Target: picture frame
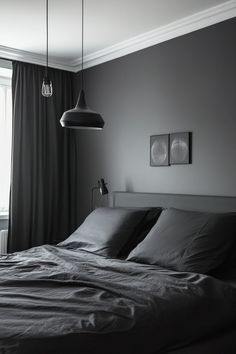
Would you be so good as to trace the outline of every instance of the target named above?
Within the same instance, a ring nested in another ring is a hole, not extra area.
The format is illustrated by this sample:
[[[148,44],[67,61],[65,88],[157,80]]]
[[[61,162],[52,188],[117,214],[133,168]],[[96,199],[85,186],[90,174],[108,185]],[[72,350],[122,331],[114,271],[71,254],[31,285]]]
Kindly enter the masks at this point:
[[[154,135],[150,136],[150,166],[154,167],[169,166],[169,134],[162,134],[160,135]]]
[[[173,165],[177,165],[190,164],[191,162],[191,133],[189,132],[180,132],[178,133],[171,133],[170,135],[169,144],[170,164]]]

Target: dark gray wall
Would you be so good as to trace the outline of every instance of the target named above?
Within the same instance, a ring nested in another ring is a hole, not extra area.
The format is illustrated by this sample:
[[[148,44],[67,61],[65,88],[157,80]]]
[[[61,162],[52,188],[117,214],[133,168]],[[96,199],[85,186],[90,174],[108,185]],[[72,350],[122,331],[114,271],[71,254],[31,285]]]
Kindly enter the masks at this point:
[[[103,131],[77,131],[80,148],[78,163],[80,167],[80,191],[81,219],[89,212],[90,190],[99,177],[104,177],[108,181],[110,190],[116,190],[223,195],[236,195],[236,168],[235,164],[236,142],[236,47],[235,43],[236,20],[234,19],[192,33],[86,70],[85,74],[87,99],[89,106],[102,114],[106,123]],[[163,167],[149,167],[149,135],[174,132],[193,131],[193,165]],[[75,78],[75,91],[79,90],[79,74]]]

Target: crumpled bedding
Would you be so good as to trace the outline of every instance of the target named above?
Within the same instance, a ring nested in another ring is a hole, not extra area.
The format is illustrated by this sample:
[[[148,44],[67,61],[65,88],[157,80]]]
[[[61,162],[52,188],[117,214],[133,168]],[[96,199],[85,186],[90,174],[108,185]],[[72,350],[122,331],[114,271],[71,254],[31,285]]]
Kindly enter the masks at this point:
[[[132,348],[137,347],[136,352],[145,354],[162,352],[183,346],[211,335],[219,331],[223,331],[236,326],[236,288],[213,277],[194,273],[177,272],[158,267],[120,260],[108,258],[78,249],[69,250],[64,247],[45,245],[17,253],[0,256],[0,348],[4,348],[5,343],[13,345],[22,341],[32,339],[44,339],[67,336],[71,334],[119,334],[121,339],[123,334],[130,340]],[[142,347],[143,342],[147,343]]]

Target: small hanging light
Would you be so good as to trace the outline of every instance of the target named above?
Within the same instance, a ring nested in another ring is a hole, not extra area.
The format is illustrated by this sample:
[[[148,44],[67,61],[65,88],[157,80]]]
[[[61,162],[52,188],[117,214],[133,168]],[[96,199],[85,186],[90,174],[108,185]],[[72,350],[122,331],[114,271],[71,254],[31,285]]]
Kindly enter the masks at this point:
[[[84,0],[80,0],[82,1],[82,32],[81,30],[82,36],[82,57],[81,80],[81,88],[76,106],[72,109],[64,112],[60,121],[62,127],[78,129],[88,129],[101,130],[104,125],[104,121],[99,113],[93,111],[87,106],[85,98],[84,87],[83,59],[84,47]]]
[[[42,88],[41,92],[44,97],[51,97],[53,93],[53,90],[52,83],[48,76],[48,0],[46,0],[46,62],[45,71],[45,75],[43,79]]]

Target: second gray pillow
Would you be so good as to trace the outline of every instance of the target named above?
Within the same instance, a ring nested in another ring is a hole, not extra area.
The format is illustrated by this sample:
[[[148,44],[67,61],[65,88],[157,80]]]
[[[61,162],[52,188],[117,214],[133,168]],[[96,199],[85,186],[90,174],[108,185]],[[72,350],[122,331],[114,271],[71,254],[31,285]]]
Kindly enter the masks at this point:
[[[171,269],[182,271],[189,271],[203,273],[205,274],[221,265],[227,258],[236,238],[236,213],[218,214],[179,210],[172,208],[163,211],[160,216],[157,222],[146,237],[129,255],[127,260],[150,264],[156,264]]]

